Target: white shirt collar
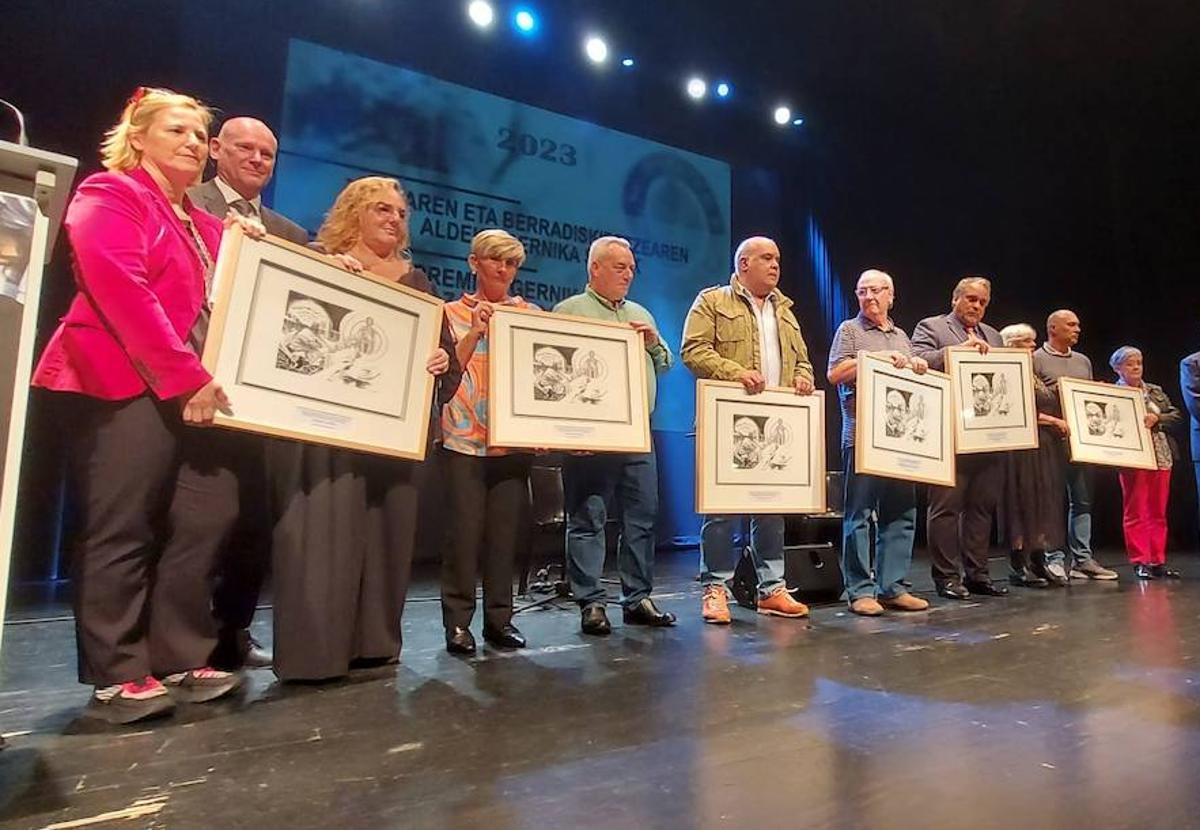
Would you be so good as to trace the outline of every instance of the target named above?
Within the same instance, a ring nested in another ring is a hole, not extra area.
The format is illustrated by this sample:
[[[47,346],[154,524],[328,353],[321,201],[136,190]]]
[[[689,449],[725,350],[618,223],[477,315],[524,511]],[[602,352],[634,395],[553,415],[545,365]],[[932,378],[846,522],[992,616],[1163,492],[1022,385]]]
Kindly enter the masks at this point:
[[[224,198],[227,204],[231,204],[236,201],[245,199],[244,197],[228,184],[218,175],[214,178],[214,182]],[[261,217],[262,213],[261,195],[257,195],[255,198],[247,200],[254,208],[256,213]]]
[[[1053,355],[1064,357],[1070,357],[1073,352],[1070,348],[1065,352],[1060,352],[1054,349],[1047,340],[1043,344],[1044,350]]]

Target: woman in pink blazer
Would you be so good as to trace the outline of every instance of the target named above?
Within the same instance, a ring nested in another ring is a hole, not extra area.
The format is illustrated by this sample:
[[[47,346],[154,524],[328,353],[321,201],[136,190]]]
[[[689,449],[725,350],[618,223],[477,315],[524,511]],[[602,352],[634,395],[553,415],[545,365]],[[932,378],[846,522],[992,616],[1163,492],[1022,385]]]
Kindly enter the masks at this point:
[[[224,392],[201,365],[200,356],[208,319],[208,288],[222,233],[222,222],[193,206],[184,193],[201,175],[207,156],[208,110],[194,99],[168,90],[139,88],[102,144],[104,171],[84,179],[73,198],[65,218],[78,291],[37,365],[33,385],[60,393],[69,414],[70,465],[82,522],[73,556],[73,580],[81,681],[95,687],[85,714],[119,724],[171,712],[174,698],[198,703],[225,695],[241,684],[238,675],[208,667],[218,634],[211,610],[213,563],[237,516],[237,482],[220,432],[195,428],[212,422],[216,410],[230,410]]]

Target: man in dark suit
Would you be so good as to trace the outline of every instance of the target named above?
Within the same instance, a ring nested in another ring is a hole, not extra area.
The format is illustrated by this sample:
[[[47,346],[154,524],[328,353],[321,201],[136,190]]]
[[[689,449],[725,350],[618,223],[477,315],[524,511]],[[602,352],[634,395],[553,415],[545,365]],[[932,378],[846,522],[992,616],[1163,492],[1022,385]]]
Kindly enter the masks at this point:
[[[260,219],[270,234],[304,246],[309,240],[308,233],[299,225],[262,204],[261,194],[272,177],[278,146],[274,135],[263,121],[248,117],[235,117],[225,121],[218,134],[210,140],[210,155],[216,166],[216,176],[189,190],[189,195],[199,207],[219,217],[224,217],[229,209]]]
[[[1200,352],[1195,352],[1184,358],[1180,365],[1180,382],[1183,401],[1191,420],[1190,438],[1191,453],[1198,491],[1200,491]]]
[[[992,582],[988,569],[992,517],[1004,487],[1004,456],[1000,453],[981,453],[958,456],[955,487],[930,487],[927,520],[927,537],[930,550],[932,575],[939,594],[948,598],[966,600],[972,593],[996,596],[1007,595],[1008,589]],[[911,341],[914,354],[926,360],[930,368],[945,371],[946,347],[969,346],[984,354],[992,347],[1003,346],[998,331],[981,321],[990,301],[990,280],[981,276],[967,276],[959,280],[952,293],[952,307],[949,313],[924,319],[915,328]]]
[[[269,562],[271,526],[263,444],[266,439],[247,434],[236,437],[244,443],[245,467],[239,474],[240,522],[218,568],[213,607],[221,629],[220,642],[213,663],[224,668],[269,667],[273,657],[251,637],[249,630]],[[188,191],[197,206],[221,218],[230,210],[259,219],[270,234],[304,246],[310,240],[307,232],[299,225],[262,204],[261,193],[272,177],[278,146],[275,136],[264,122],[247,116],[226,119],[217,136],[210,139],[210,155],[216,166],[216,176]]]

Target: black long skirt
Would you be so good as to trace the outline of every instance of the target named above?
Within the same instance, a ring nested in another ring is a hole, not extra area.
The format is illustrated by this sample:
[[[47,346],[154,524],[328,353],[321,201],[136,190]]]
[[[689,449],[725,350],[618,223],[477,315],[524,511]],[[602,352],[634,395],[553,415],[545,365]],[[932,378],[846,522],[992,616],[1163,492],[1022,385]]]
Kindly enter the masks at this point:
[[[1005,538],[1011,550],[1034,552],[1062,550],[1065,544],[1065,455],[1061,445],[1063,438],[1042,427],[1039,431],[1039,445],[1037,449],[1014,451],[1008,454],[1005,493],[1001,518]]]
[[[274,441],[268,452],[276,519],[273,535],[274,672],[282,680],[321,680],[347,675],[353,661],[387,662],[398,660],[401,647],[401,619],[410,578],[424,464],[314,445]]]

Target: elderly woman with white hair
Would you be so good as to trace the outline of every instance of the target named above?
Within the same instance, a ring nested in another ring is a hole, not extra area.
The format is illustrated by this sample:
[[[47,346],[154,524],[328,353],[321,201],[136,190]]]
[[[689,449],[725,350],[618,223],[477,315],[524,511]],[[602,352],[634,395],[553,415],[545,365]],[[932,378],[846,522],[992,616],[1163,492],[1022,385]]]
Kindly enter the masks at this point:
[[[1003,533],[1009,544],[1011,570],[1009,580],[1011,584],[1023,587],[1064,587],[1067,583],[1066,576],[1046,569],[1045,552],[1063,549],[1066,539],[1064,495],[1065,491],[1065,468],[1059,443],[1066,439],[1068,428],[1063,418],[1059,398],[1038,376],[1034,374],[1034,394],[1039,430],[1039,446],[1034,449],[1013,451],[1008,454],[1005,491],[1000,514]],[[1036,347],[1036,333],[1030,325],[1020,323],[1004,327],[999,333],[1005,347],[1032,350]]]
[[[1145,381],[1143,355],[1136,347],[1122,346],[1113,353],[1109,362],[1118,377],[1117,384],[1141,389],[1146,405],[1146,425],[1150,430],[1157,466],[1154,470],[1122,469],[1119,475],[1123,498],[1123,526],[1127,555],[1139,579],[1169,578],[1178,580],[1180,573],[1166,567],[1167,522],[1166,517],[1172,468],[1180,453],[1177,442],[1169,432],[1183,422],[1182,412],[1173,404],[1160,386]]]

